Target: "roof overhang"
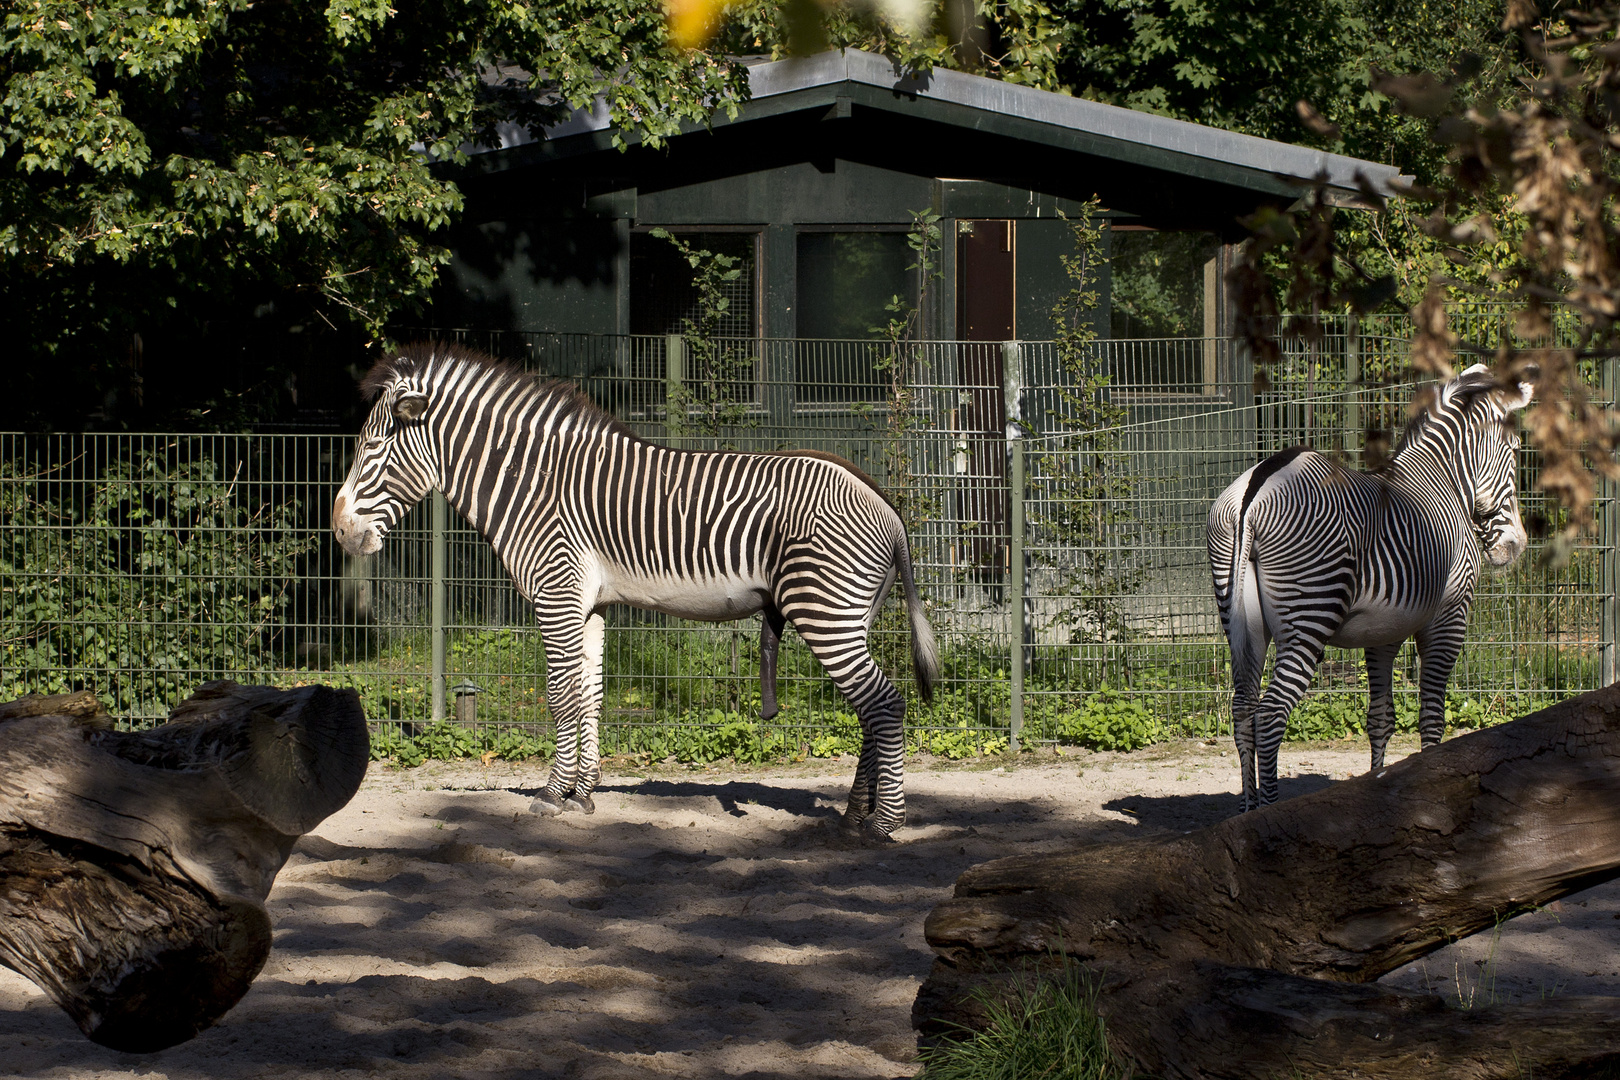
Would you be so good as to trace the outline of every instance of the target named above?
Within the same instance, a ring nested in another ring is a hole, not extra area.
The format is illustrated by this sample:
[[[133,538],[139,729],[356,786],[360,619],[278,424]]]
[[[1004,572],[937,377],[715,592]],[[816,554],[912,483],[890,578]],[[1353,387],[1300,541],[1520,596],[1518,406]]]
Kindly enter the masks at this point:
[[[1365,188],[1385,197],[1396,193],[1391,185],[1402,178],[1395,167],[939,68],[922,75],[907,74],[888,58],[852,49],[758,64],[749,69],[751,96],[733,119],[718,112],[708,125],[687,125],[685,133],[715,130],[820,108],[829,110],[872,109],[999,135],[1025,143],[1242,188],[1273,199],[1294,199],[1322,176],[1329,200],[1339,205],[1361,205]],[[612,149],[613,131],[602,102],[547,130],[543,140],[516,126],[501,129],[502,147],[474,151],[474,170],[492,172]],[[621,140],[634,145],[640,138],[623,132]]]

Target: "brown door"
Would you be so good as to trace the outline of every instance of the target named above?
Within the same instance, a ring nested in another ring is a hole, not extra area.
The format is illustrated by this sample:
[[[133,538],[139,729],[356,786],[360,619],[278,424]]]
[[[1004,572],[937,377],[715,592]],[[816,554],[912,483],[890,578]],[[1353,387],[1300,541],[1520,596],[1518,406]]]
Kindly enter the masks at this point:
[[[1010,527],[1006,473],[1005,424],[1001,343],[1016,338],[1014,223],[1006,220],[965,220],[958,222],[956,288],[958,337],[964,341],[959,360],[960,402],[956,428],[968,447],[958,462],[967,468],[960,477],[958,510],[962,539],[960,556],[983,582],[999,582],[1004,572]]]

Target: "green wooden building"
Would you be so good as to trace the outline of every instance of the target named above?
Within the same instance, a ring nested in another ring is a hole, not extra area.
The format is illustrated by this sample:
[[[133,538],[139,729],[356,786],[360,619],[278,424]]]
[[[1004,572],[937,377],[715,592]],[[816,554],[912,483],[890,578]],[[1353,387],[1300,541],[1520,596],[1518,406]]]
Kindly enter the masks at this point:
[[[434,321],[441,327],[618,335],[677,333],[693,305],[689,270],[655,228],[681,234],[691,245],[742,259],[722,333],[761,339],[845,339],[867,337],[889,297],[919,292],[904,238],[914,212],[931,209],[942,218],[941,277],[925,303],[923,336],[938,340],[1037,340],[1052,337],[1050,308],[1067,285],[1058,260],[1070,241],[1061,216],[1095,195],[1112,225],[1114,289],[1105,288],[1102,320],[1115,338],[1225,337],[1222,264],[1244,233],[1238,220],[1261,206],[1291,204],[1314,175],[1325,174],[1331,193],[1349,203],[1358,198],[1358,174],[1380,191],[1398,174],[1395,168],[951,71],[910,78],[881,56],[846,50],[751,66],[752,97],[734,120],[721,115],[652,149],[630,136],[622,152],[601,113],[581,112],[537,140],[520,130],[505,132],[502,147],[478,151],[462,181],[469,213],[451,241],[456,261],[435,302]]]

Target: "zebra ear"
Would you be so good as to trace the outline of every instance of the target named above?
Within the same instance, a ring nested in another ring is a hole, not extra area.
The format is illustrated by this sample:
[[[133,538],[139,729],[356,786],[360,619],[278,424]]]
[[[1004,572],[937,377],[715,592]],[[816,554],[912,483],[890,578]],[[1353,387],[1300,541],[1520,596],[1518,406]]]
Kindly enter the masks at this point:
[[[428,396],[422,393],[413,391],[401,394],[394,400],[393,413],[397,419],[411,421],[418,420],[425,414],[428,404]]]
[[[1503,406],[1506,412],[1510,413],[1528,406],[1532,400],[1534,389],[1533,384],[1521,381],[1518,385],[1517,395],[1505,391],[1503,395]]]

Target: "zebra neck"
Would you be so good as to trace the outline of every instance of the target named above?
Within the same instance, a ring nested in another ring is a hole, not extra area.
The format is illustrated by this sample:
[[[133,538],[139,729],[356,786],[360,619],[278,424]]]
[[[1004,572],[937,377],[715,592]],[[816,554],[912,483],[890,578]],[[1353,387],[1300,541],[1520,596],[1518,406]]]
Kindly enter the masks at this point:
[[[620,436],[605,428],[598,417],[572,410],[549,394],[531,391],[516,398],[474,401],[464,410],[446,416],[436,433],[440,491],[463,518],[492,542],[536,509],[534,496],[548,485],[559,466],[559,452],[563,445],[585,439],[610,442]]]
[[[1472,485],[1468,461],[1460,448],[1449,450],[1426,441],[1401,449],[1384,474],[1391,484],[1423,497],[1432,504],[1436,502],[1454,506],[1464,518],[1471,515]]]

